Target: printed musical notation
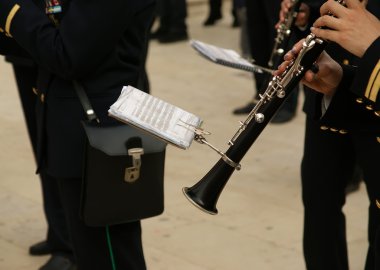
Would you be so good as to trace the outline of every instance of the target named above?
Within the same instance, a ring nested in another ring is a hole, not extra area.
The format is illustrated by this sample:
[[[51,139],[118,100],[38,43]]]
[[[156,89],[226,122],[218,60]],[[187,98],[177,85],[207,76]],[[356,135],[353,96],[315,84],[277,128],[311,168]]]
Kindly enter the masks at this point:
[[[125,86],[122,90],[118,99],[109,109],[109,115],[125,123],[130,124],[182,149],[186,149],[190,147],[195,135],[195,129],[199,127],[202,123],[202,121],[199,117],[180,108],[151,95],[141,91],[131,86]]]

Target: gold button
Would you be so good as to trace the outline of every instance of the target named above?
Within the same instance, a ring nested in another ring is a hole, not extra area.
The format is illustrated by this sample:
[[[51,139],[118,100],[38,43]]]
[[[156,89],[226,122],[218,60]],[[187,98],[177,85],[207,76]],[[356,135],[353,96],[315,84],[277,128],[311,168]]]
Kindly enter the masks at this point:
[[[363,103],[363,99],[361,98],[357,98],[356,101],[358,103]]]
[[[343,62],[344,65],[349,65],[349,60],[348,59],[344,59]]]
[[[378,117],[380,117],[380,111],[375,111],[374,114]]]
[[[339,133],[344,135],[345,134],[349,133],[348,132],[347,130],[342,130],[344,129],[340,130],[339,129]]]
[[[372,105],[368,105],[367,104],[366,109],[371,110],[373,110],[373,106]]]
[[[335,132],[337,132],[339,130],[335,128],[330,128],[330,131]]]
[[[45,95],[42,93],[40,97],[41,102],[44,103],[45,99]]]
[[[379,209],[380,208],[380,204],[379,200],[376,199],[376,205]]]
[[[327,130],[330,129],[326,126],[321,126],[320,129],[323,130]]]
[[[32,90],[35,95],[38,95],[38,89],[34,87],[32,87]]]

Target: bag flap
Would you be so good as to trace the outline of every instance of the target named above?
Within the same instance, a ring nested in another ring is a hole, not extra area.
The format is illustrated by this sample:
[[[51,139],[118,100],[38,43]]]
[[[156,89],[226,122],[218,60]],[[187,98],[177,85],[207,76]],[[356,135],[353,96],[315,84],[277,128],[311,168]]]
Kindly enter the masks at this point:
[[[139,130],[135,128],[128,125],[103,126],[86,122],[82,122],[84,129],[88,139],[89,144],[93,147],[111,156],[128,155],[128,151],[126,145],[127,140],[132,137],[139,137],[141,138],[144,151],[146,154],[151,153],[156,153],[164,151],[166,146],[166,143],[150,135],[146,134]]]

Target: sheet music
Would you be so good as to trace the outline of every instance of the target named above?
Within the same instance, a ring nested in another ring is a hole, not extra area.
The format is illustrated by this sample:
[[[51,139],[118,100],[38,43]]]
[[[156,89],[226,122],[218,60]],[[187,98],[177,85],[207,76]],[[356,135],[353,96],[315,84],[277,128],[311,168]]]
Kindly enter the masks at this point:
[[[235,68],[252,72],[260,73],[267,72],[271,74],[272,70],[253,64],[247,60],[243,58],[234,50],[221,48],[213,45],[202,42],[198,40],[191,40],[190,43],[192,47],[202,55],[213,62],[223,65]]]
[[[109,115],[123,122],[129,123],[150,133],[158,137],[183,149],[189,148],[194,138],[194,129],[200,127],[202,121],[199,117],[182,109],[153,96],[139,90],[131,86],[123,87],[123,88],[117,101],[109,109]]]

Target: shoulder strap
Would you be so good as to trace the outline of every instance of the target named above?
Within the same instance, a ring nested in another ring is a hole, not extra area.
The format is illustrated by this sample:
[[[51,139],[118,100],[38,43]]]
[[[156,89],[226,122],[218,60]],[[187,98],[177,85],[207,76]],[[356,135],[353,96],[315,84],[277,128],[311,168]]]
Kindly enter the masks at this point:
[[[82,84],[75,80],[73,82],[74,87],[82,106],[89,122],[95,121],[99,123],[100,122],[98,117],[93,109],[91,104],[86,93]]]

